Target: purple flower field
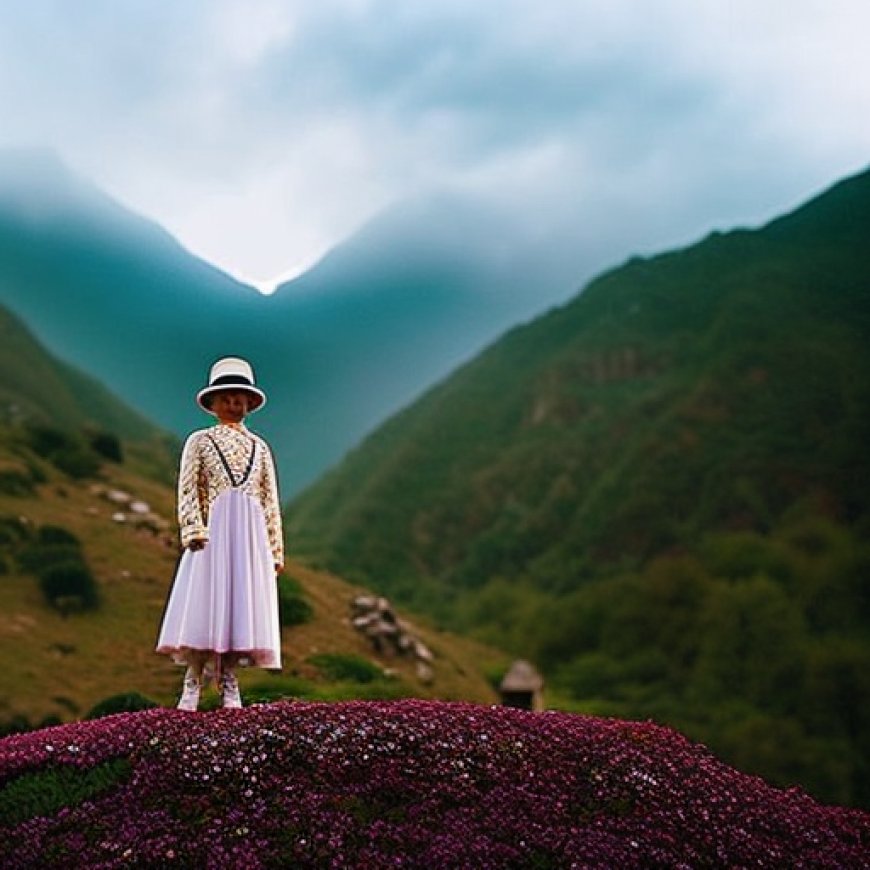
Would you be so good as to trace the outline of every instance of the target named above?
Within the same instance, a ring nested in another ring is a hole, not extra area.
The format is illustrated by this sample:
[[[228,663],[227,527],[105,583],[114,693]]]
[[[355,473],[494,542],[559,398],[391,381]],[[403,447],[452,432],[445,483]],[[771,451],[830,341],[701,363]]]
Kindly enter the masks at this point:
[[[12,736],[0,741],[0,866],[9,868],[88,867],[412,867],[417,868],[870,867],[870,813],[819,805],[800,790],[779,790],[722,764],[704,748],[660,726],[558,713],[540,713],[443,702],[278,703],[210,713],[187,713],[162,709],[119,715]]]

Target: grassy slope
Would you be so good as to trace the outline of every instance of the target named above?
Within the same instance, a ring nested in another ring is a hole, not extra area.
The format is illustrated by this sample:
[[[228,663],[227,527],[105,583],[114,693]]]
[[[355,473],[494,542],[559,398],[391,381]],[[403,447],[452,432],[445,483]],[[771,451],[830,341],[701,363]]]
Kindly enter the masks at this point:
[[[35,722],[50,714],[66,719],[85,714],[96,702],[117,693],[137,691],[165,705],[173,702],[181,671],[152,651],[177,555],[174,544],[110,520],[115,507],[90,491],[90,482],[75,483],[46,466],[49,479],[34,496],[0,495],[0,516],[26,517],[34,525],[58,525],[70,530],[84,543],[85,556],[98,581],[104,604],[98,611],[62,617],[43,603],[36,578],[17,574],[0,575],[0,721],[20,713]],[[242,673],[243,690],[253,685],[276,692],[353,695],[354,686],[329,686],[304,659],[316,652],[354,653],[372,659],[369,645],[347,623],[348,603],[356,590],[335,576],[311,571],[291,563],[287,572],[301,583],[315,610],[313,622],[284,631],[284,676],[251,671]],[[420,626],[420,633],[437,655],[435,682],[428,688],[417,683],[410,662],[385,659],[382,665],[398,670],[400,683],[386,684],[388,690],[425,696],[490,701],[494,694],[480,667],[503,665],[499,655],[478,645]],[[104,465],[104,483],[127,491],[147,501],[162,517],[172,517],[174,495],[169,487],[137,475],[120,465]],[[295,674],[307,682],[288,681]]]

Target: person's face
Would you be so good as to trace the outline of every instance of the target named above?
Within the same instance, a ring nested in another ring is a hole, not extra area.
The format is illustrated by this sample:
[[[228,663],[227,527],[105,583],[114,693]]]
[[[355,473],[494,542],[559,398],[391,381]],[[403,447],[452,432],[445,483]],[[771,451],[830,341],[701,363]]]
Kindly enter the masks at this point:
[[[212,397],[211,409],[222,423],[240,423],[247,414],[249,398],[246,392],[239,390],[228,390],[218,392]]]

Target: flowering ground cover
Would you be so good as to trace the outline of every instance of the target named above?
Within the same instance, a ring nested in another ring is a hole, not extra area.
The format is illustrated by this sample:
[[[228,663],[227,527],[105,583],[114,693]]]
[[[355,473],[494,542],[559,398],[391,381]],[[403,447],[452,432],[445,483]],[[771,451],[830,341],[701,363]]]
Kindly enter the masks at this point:
[[[870,867],[870,813],[820,805],[798,789],[779,790],[722,764],[705,748],[661,726],[559,713],[532,713],[505,708],[427,701],[276,704],[207,713],[155,709],[13,735],[0,741],[0,866],[5,868],[96,867],[437,867],[441,868],[662,867]]]

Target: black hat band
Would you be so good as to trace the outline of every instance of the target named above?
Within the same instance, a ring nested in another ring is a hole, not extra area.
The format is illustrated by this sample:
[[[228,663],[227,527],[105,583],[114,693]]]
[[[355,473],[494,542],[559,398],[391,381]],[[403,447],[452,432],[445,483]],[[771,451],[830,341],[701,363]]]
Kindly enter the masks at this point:
[[[236,385],[253,386],[252,382],[243,376],[239,375],[227,375],[216,378],[209,386]]]

